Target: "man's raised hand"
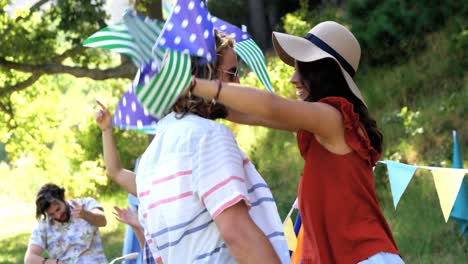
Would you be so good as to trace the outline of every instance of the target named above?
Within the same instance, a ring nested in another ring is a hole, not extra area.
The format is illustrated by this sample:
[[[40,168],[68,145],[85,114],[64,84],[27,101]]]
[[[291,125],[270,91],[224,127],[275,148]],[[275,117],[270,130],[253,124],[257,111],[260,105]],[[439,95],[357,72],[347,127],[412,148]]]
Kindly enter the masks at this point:
[[[76,218],[83,218],[85,214],[85,210],[83,205],[78,204],[76,201],[72,200],[71,201],[74,207],[72,211],[71,210],[71,215]]]

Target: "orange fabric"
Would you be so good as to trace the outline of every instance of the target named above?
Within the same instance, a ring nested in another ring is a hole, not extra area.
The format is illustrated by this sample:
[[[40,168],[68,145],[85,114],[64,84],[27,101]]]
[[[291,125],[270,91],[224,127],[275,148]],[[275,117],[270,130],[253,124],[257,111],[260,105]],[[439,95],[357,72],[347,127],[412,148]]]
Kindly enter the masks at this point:
[[[297,241],[297,245],[295,250],[291,256],[291,264],[299,264],[301,263],[302,255],[302,251],[303,233],[303,227],[302,225],[298,234]]]
[[[381,211],[376,197],[372,167],[379,158],[379,154],[372,146],[365,130],[359,120],[359,116],[353,110],[353,105],[343,98],[335,97],[328,97],[320,101],[332,105],[340,111],[343,117],[346,142],[354,151],[343,155],[331,153],[315,139],[315,135],[307,131],[301,130],[297,135],[299,148],[305,162],[299,186],[299,209],[302,219],[304,231],[302,254],[303,264],[315,263],[356,263],[382,251],[390,253],[399,254],[389,227]]]

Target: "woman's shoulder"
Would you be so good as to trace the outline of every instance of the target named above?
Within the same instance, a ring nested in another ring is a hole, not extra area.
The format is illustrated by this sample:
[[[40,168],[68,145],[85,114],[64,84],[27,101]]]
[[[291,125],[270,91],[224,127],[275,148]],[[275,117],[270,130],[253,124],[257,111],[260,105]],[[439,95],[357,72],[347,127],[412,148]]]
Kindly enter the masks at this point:
[[[372,146],[368,135],[362,123],[361,123],[359,114],[354,111],[354,105],[349,101],[345,98],[341,97],[326,97],[322,99],[321,98],[320,102],[328,104],[332,106],[338,110],[341,114],[343,119],[344,133],[346,143],[360,156],[364,159],[368,161],[369,164],[374,164],[379,159],[380,155]]]
[[[326,98],[322,98],[319,102],[324,103],[333,107],[341,113],[343,120],[343,121],[345,128],[348,126],[358,126],[360,125],[360,121],[359,114],[357,114],[354,110],[354,105],[349,101],[345,98],[341,97],[324,97]]]

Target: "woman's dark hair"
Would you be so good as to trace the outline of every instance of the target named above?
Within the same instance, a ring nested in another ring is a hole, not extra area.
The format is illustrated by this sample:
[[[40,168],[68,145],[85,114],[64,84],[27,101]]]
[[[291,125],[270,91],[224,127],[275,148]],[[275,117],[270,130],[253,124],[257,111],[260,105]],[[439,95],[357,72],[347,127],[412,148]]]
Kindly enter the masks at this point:
[[[369,137],[372,147],[380,153],[382,153],[383,147],[383,134],[378,128],[375,120],[369,116],[367,107],[353,94],[346,81],[337,62],[330,58],[326,58],[312,62],[297,62],[299,72],[301,76],[303,85],[308,90],[309,94],[305,101],[316,102],[323,98],[332,96],[343,97],[353,104],[354,112],[359,115],[360,121],[363,125]]]
[[[207,119],[227,118],[228,113],[226,108],[223,104],[217,103],[213,106],[210,100],[197,96],[194,95],[190,96],[185,96],[178,99],[171,109],[173,111],[177,114],[176,117],[180,118],[184,117],[187,113],[192,113]],[[234,48],[234,40],[222,32],[215,30],[215,39],[217,60],[209,64],[200,64],[197,58],[191,56],[192,74],[198,78],[213,80],[217,78],[219,73],[218,71],[218,67],[224,53],[229,48]]]
[[[36,218],[39,218],[42,214],[42,216],[46,217],[46,212],[49,207],[50,207],[51,203],[59,201],[65,202],[65,198],[64,193],[65,193],[65,189],[51,183],[47,184],[43,185],[38,192],[36,198]]]

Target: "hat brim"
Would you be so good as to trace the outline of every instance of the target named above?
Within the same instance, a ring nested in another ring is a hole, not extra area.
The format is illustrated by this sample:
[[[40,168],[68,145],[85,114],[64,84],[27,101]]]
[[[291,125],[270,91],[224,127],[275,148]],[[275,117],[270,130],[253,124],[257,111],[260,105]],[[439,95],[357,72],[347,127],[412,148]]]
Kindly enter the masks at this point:
[[[326,58],[330,58],[336,61],[340,68],[350,89],[356,97],[362,101],[367,106],[359,89],[353,79],[333,56],[318,47],[309,41],[307,39],[279,32],[273,32],[273,45],[280,59],[287,64],[293,67],[295,66],[295,61],[307,62],[311,62]]]

